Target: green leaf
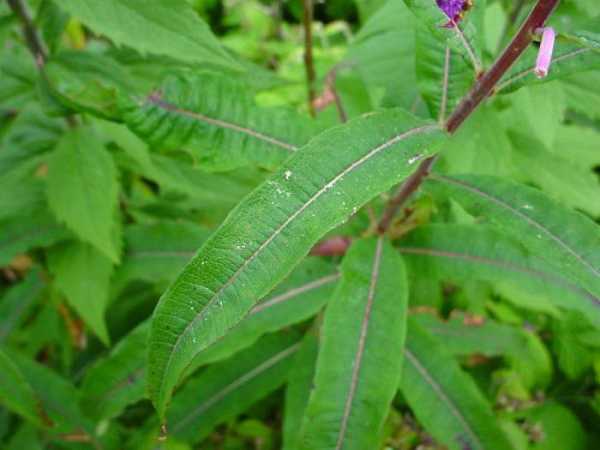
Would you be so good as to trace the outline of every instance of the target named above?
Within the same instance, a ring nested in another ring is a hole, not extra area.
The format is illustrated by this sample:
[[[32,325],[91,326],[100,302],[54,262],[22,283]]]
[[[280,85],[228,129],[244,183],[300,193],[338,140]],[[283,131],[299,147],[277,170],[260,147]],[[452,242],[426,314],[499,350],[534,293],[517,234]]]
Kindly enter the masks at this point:
[[[104,344],[109,345],[109,338],[104,316],[108,301],[110,279],[113,269],[110,260],[88,244],[72,241],[49,251],[48,256],[49,269],[55,278],[54,286],[65,295],[69,303],[78,313]]]
[[[294,358],[300,346],[298,334],[286,332],[266,336],[256,343],[253,347],[226,361],[211,366],[197,377],[189,381],[182,390],[175,395],[172,407],[167,416],[168,432],[177,438],[196,442],[206,437],[215,426],[243,412],[254,403],[280,387],[287,379],[288,374],[294,362]]]
[[[43,209],[36,212],[22,214],[6,219],[0,220],[0,229],[2,232],[0,235],[0,266],[9,264],[13,258],[34,248],[47,246],[68,238],[70,233],[61,225],[57,223],[53,216],[47,211]]]
[[[186,373],[192,374],[201,366],[226,359],[251,346],[264,334],[283,329],[287,326],[300,322],[314,315],[329,298],[334,284],[339,277],[330,264],[320,259],[310,258],[301,264],[292,273],[272,294],[258,304],[244,320],[211,348],[197,356],[187,369]],[[94,417],[114,417],[127,405],[140,400],[144,395],[146,354],[138,350],[146,344],[150,320],[142,324],[124,338],[114,349],[108,357],[97,363],[86,376],[83,386],[83,407]]]
[[[123,125],[102,121],[97,121],[101,130],[124,151],[122,155],[118,153],[116,158],[119,165],[156,182],[160,185],[161,191],[185,194],[195,201],[198,207],[204,208],[210,211],[212,220],[219,220],[219,214],[222,210],[226,213],[246,195],[264,176],[256,170],[251,172],[247,167],[235,172],[229,172],[222,174],[209,172],[185,161],[160,154],[151,154],[147,144],[139,138]],[[252,178],[257,178],[256,182],[252,179],[251,183],[247,183],[247,177]]]
[[[156,148],[175,150],[185,149],[204,166],[211,169],[226,170],[252,163],[269,168],[276,168],[315,134],[312,122],[293,112],[281,109],[268,109],[256,107],[250,88],[239,81],[215,73],[205,72],[195,75],[185,75],[173,76],[166,80],[162,87],[144,99],[127,98],[122,102],[123,118],[132,131]]]
[[[111,39],[115,44],[128,46],[144,54],[156,54],[169,56],[186,62],[199,63],[213,63],[240,69],[220,45],[206,23],[200,19],[189,3],[183,0],[62,0],[59,5],[94,31]]]
[[[580,168],[571,155],[551,153],[541,142],[531,136],[520,133],[510,133],[509,136],[516,147],[513,156],[517,169],[514,177],[519,181],[526,184],[532,184],[539,187],[550,196],[560,201],[563,205],[582,210],[593,216],[600,216],[600,198],[596,195],[600,186],[598,177],[591,168]]]
[[[82,409],[91,417],[97,420],[110,419],[119,415],[128,405],[136,402],[144,396],[145,364],[145,356],[141,350],[145,347],[148,335],[149,322],[144,322],[125,337],[111,350],[110,354],[96,363],[87,372],[82,384]]]
[[[587,444],[589,434],[586,433],[578,417],[569,409],[557,402],[553,401],[547,401],[540,405],[523,411],[517,414],[528,423],[536,425],[541,434],[539,441],[529,447],[533,450],[560,450],[567,448],[574,450],[583,450],[589,448]]]
[[[27,382],[18,368],[13,362],[10,357],[0,350],[0,404],[15,412],[36,425],[43,425],[41,405],[32,388]]]
[[[584,287],[596,297],[600,297],[600,254],[596,251],[600,246],[600,227],[584,215],[566,208],[547,197],[540,191],[517,183],[496,177],[478,176],[471,175],[456,177],[448,177],[435,174],[429,184],[460,202],[467,211],[500,227],[507,233],[515,237],[535,254],[556,268],[558,272]]]
[[[587,23],[585,25],[584,29],[578,30],[571,32],[564,32],[560,33],[562,37],[583,47],[600,53],[600,34],[598,31],[600,28],[600,16],[592,19]]]
[[[471,378],[463,372],[455,360],[445,352],[444,346],[433,338],[413,320],[409,317],[403,372],[400,388],[408,403],[419,421],[434,438],[453,450],[507,450],[511,448],[506,438],[498,427],[489,404],[480,392]]]
[[[403,261],[394,248],[382,238],[355,242],[343,260],[341,271],[342,275],[341,282],[325,314],[313,390],[306,408],[299,448],[308,450],[319,448],[357,449],[378,448],[381,443],[383,425],[400,380],[406,325],[408,288]]]
[[[0,301],[0,344],[4,342],[14,329],[18,327],[25,319],[40,295],[46,285],[42,279],[41,274],[39,269],[34,268],[29,272],[24,280],[18,284],[10,288],[4,295]]]
[[[136,224],[127,226],[124,231],[125,251],[122,264],[118,267],[112,282],[113,293],[121,291],[128,283],[138,280],[154,283],[168,283],[172,281],[184,266],[193,256],[196,250],[206,239],[209,233],[207,229],[194,223],[182,221],[161,221],[150,225]]]
[[[41,405],[42,410],[47,416],[48,423],[52,424],[51,432],[56,435],[76,432],[87,434],[92,444],[97,447],[98,443],[94,433],[94,425],[83,414],[79,406],[79,394],[75,387],[67,380],[49,368],[38,363],[18,353],[12,352],[6,352],[21,372],[25,380],[32,388]]]
[[[315,315],[329,301],[335,284],[339,280],[339,275],[331,264],[316,258],[309,258],[304,261],[271,293],[257,304],[240,323],[235,326],[220,340],[195,357],[185,373],[191,373],[200,366],[227,358],[253,344],[264,334],[277,331],[303,321]]]
[[[469,324],[465,317],[454,313],[448,321],[443,321],[429,314],[423,314],[415,315],[413,320],[444,344],[445,350],[455,356],[483,355],[489,357],[504,357],[511,366],[516,370],[527,387],[546,387],[550,381],[553,369],[551,356],[537,335],[521,327],[512,326],[486,319],[483,324]]]
[[[83,127],[79,127],[66,133],[59,142],[48,163],[47,193],[50,206],[55,215],[71,229],[83,240],[93,245],[115,262],[119,260],[119,251],[115,236],[116,226],[115,219],[118,191],[117,172],[113,161],[92,129]]]
[[[54,99],[58,101],[60,105],[68,110],[80,112],[86,112],[101,117],[115,120],[119,119],[118,98],[119,94],[136,92],[136,86],[123,67],[111,58],[99,53],[76,51],[64,51],[55,55],[46,63],[43,81],[43,86]]]
[[[424,122],[401,110],[392,110],[357,119],[323,133],[302,149],[275,174],[252,193],[232,212],[220,228],[207,242],[161,299],[154,314],[150,340],[149,367],[149,391],[159,414],[163,416],[171,392],[183,370],[198,353],[212,344],[243,318],[255,303],[283,279],[325,233],[342,223],[356,210],[378,194],[387,190],[410,174],[416,167],[418,162],[434,152],[444,136],[437,126]]]
[[[384,88],[388,103],[408,109],[415,103],[415,93],[410,89],[405,89],[406,86],[414,86],[416,82],[415,60],[414,56],[415,46],[415,18],[402,1],[390,0],[385,3],[367,22],[361,29],[350,44],[345,60],[347,64],[357,70],[372,90]]]
[[[313,381],[316,369],[316,365],[319,346],[318,336],[314,330],[309,330],[306,334],[303,340],[288,378],[288,382],[286,386],[283,431],[283,450],[297,450],[301,433],[301,428],[303,419],[311,390],[313,389]]]
[[[495,291],[519,305],[559,315],[558,308],[579,310],[587,316],[589,320],[596,324],[600,324],[600,299],[566,278],[563,273],[545,261],[533,256],[517,241],[489,227],[461,225],[430,225],[418,229],[404,240],[400,249],[409,264],[411,277],[426,277],[439,280],[461,282],[476,279],[492,282]]]

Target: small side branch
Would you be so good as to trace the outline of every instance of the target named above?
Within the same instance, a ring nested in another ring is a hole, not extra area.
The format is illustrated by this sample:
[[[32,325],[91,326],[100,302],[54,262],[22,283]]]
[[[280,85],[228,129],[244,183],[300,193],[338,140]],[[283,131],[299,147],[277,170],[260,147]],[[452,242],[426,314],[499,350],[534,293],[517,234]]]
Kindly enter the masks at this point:
[[[439,116],[439,120],[440,124],[444,124],[446,118],[448,98],[449,81],[449,77],[451,56],[451,50],[448,45],[446,48],[445,54],[444,73],[442,83],[442,95]]]
[[[386,233],[398,212],[410,197],[420,186],[424,180],[429,174],[437,158],[437,154],[424,160],[416,171],[401,185],[397,191],[389,201],[377,228],[378,233],[382,234]]]
[[[20,20],[26,43],[34,57],[38,66],[41,67],[45,64],[48,54],[46,47],[41,38],[36,27],[35,26],[29,11],[23,1],[24,0],[7,0],[9,7]]]
[[[315,117],[315,111],[313,103],[316,97],[315,84],[316,76],[313,57],[313,38],[312,33],[313,11],[313,0],[303,0],[304,17],[303,18],[305,44],[304,55],[304,61],[306,76],[308,99],[308,105],[311,116]]]
[[[480,60],[477,56],[473,47],[458,24],[454,20],[450,20],[453,29],[457,35],[462,44],[466,51],[472,63],[475,70],[476,76],[479,76],[483,72],[483,68],[482,64]]]

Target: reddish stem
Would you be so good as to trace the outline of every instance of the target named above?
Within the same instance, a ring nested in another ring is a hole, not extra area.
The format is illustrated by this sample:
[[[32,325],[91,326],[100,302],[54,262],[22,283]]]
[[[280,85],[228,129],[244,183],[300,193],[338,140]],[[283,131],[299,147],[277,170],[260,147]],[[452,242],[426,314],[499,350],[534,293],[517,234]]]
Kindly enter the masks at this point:
[[[527,48],[533,40],[533,37],[537,29],[544,26],[547,19],[558,4],[560,0],[539,0],[529,16],[511,42],[489,70],[482,75],[476,82],[469,94],[466,95],[446,123],[446,128],[448,132],[452,134],[456,132],[465,120],[469,117],[485,98],[490,95],[498,82]]]

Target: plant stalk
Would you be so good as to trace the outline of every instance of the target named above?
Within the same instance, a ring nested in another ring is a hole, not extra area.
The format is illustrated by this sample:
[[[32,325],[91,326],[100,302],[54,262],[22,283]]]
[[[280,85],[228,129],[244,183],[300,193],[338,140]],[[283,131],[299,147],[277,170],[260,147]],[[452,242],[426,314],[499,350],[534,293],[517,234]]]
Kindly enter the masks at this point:
[[[41,38],[33,22],[32,18],[28,9],[22,0],[7,0],[9,7],[20,20],[26,43],[34,57],[37,65],[41,67],[45,64],[48,54],[46,47]]]
[[[312,26],[314,9],[313,8],[313,0],[303,0],[303,10],[304,14],[303,19],[305,44],[304,53],[304,62],[306,74],[307,91],[308,99],[308,105],[309,111],[312,117],[315,117],[314,101],[316,97],[315,85],[316,75],[313,57],[313,43]]]

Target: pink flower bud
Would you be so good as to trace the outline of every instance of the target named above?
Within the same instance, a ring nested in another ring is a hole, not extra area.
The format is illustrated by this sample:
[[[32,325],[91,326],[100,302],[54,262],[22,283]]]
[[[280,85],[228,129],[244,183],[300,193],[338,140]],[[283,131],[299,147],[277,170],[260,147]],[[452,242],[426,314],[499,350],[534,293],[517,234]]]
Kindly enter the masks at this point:
[[[535,73],[538,78],[545,78],[548,74],[552,59],[556,33],[552,27],[546,27],[538,30],[542,35],[540,47],[535,68]]]

